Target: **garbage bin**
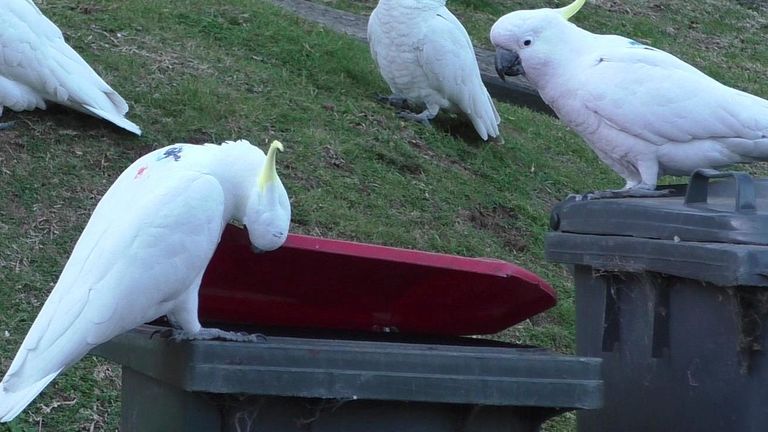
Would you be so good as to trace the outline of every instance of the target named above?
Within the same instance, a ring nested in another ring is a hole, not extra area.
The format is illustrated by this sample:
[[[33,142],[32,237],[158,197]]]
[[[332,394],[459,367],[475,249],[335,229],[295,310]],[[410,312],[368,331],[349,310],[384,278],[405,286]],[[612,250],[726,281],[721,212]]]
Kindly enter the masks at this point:
[[[768,179],[754,179],[743,173],[719,173],[703,169],[694,173],[685,192],[666,198],[598,200],[566,200],[555,207],[551,215],[551,231],[546,240],[547,260],[573,265],[576,296],[577,355],[602,358],[605,404],[601,409],[577,413],[580,432],[599,431],[768,431],[768,363],[765,356],[768,289]]]
[[[283,247],[267,254],[252,254],[246,231],[231,226],[227,228],[201,282],[199,316],[206,325],[246,331],[259,330],[267,336],[267,342],[255,344],[218,341],[172,342],[152,334],[153,327],[141,327],[96,348],[93,352],[123,365],[121,431],[245,432],[250,431],[291,432],[456,432],[534,432],[549,417],[571,410],[597,408],[603,403],[599,359],[576,357],[464,335],[495,333],[555,305],[555,292],[541,278],[513,264],[498,260],[461,257],[291,234]]]
[[[566,411],[599,407],[602,400],[599,360],[562,355],[535,348],[511,347],[489,341],[468,340],[462,345],[455,340],[420,343],[270,336],[267,342],[257,344],[215,341],[172,342],[152,334],[156,327],[144,326],[120,336],[95,349],[94,353],[123,365],[121,432],[255,432],[259,431],[282,432],[535,432],[546,419]]]

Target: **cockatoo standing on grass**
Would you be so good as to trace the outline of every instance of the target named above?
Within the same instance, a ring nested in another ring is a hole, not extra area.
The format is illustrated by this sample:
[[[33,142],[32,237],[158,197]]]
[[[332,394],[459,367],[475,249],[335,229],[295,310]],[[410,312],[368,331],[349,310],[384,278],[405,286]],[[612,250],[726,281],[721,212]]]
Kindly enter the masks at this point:
[[[382,76],[394,94],[386,99],[395,106],[401,105],[406,101],[425,105],[425,110],[418,115],[407,111],[399,113],[401,117],[426,124],[435,117],[441,108],[455,108],[465,113],[483,140],[499,135],[498,126],[500,119],[492,100],[482,82],[471,41],[465,29],[457,19],[445,6],[445,0],[380,0],[370,17],[368,24],[368,40],[373,58]]]
[[[125,118],[128,108],[126,103],[64,40],[61,32],[56,25],[46,18],[31,0],[0,0],[0,116],[4,107],[19,111],[46,108],[46,101],[51,101],[109,121],[122,128],[139,135],[141,131],[139,127]],[[0,128],[9,127],[10,123],[2,123]]]
[[[83,357],[89,350],[119,334],[164,315],[181,330],[174,337],[178,339],[219,338],[239,340],[257,340],[257,336],[230,333],[211,328],[202,328],[198,320],[198,291],[204,271],[216,248],[227,222],[234,218],[245,224],[253,247],[264,251],[278,248],[286,240],[290,219],[290,204],[286,191],[275,171],[275,152],[283,146],[274,141],[267,156],[245,140],[217,145],[177,144],[154,151],[140,158],[121,174],[99,203],[76,245],[57,283],[29,331],[0,385],[0,422],[11,421],[62,371]]]
[[[522,10],[505,15],[493,25],[490,36],[496,48],[496,67],[500,77],[524,74],[563,122],[579,134],[606,164],[627,181],[622,190],[597,192],[594,197],[659,196],[667,192],[654,190],[660,175],[689,175],[698,168],[718,168],[737,163],[768,159],[768,101],[721,84],[690,65],[665,52],[616,35],[597,35],[581,29],[567,20],[581,8],[586,0],[576,0],[572,5],[559,9]]]

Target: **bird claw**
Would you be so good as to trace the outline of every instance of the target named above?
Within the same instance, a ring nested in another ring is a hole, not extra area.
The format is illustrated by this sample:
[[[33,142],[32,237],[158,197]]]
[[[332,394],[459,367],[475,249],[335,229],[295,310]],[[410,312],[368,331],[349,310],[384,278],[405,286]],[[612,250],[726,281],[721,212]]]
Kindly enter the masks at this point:
[[[397,114],[400,118],[418,123],[426,127],[432,127],[432,126],[427,117],[421,114],[415,114],[411,112],[407,111],[402,111]]]
[[[505,140],[503,136],[500,134],[495,137],[489,137],[488,141],[492,143],[494,143],[498,145],[503,145],[505,144]]]
[[[175,342],[198,340],[222,340],[238,342],[262,343],[268,341],[265,336],[257,333],[251,334],[244,332],[238,332],[226,331],[215,328],[201,328],[198,332],[192,333],[182,330],[172,329],[172,334],[169,339]]]
[[[177,331],[172,328],[165,328],[161,329],[155,330],[150,334],[149,339],[151,339],[155,337],[155,336],[159,336],[159,337],[168,339],[172,339],[175,331]]]
[[[410,108],[410,106],[407,99],[403,97],[391,95],[392,96],[382,96],[377,96],[377,100],[382,103],[392,106],[398,109],[406,110]]]

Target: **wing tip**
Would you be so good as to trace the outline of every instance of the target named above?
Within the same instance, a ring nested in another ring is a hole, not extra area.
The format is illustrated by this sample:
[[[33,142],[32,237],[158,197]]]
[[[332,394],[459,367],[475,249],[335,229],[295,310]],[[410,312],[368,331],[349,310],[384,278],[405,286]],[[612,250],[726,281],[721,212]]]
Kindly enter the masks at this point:
[[[106,120],[118,126],[139,136],[143,135],[140,127],[124,117],[120,115],[109,113],[89,105],[83,105],[83,107],[95,116]]]
[[[0,423],[9,422],[19,415],[43,390],[61,371],[62,369],[61,369],[27,386],[22,390],[18,392],[11,392],[7,391],[3,383],[0,383]]]

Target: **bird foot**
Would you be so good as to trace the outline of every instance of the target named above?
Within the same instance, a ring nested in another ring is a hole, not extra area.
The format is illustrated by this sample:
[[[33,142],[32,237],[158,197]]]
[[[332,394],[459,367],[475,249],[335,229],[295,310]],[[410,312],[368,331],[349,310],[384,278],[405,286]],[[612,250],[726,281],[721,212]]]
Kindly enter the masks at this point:
[[[398,117],[402,118],[406,120],[413,121],[427,127],[433,127],[429,121],[431,118],[426,110],[419,114],[415,114],[411,112],[407,111],[402,111],[398,113]]]
[[[409,110],[410,106],[407,99],[403,97],[393,95],[387,96],[382,96],[377,96],[377,100],[382,103],[387,104],[401,110]]]
[[[10,129],[14,126],[16,122],[15,121],[12,121],[8,122],[0,123],[0,130],[5,130]]]
[[[149,339],[155,338],[153,337],[157,336],[163,338],[170,339],[173,335],[174,329],[172,328],[165,328],[161,329],[155,330],[150,334]]]
[[[665,189],[653,190],[638,188],[631,188],[628,189],[597,191],[581,194],[569,194],[566,198],[566,200],[574,200],[579,201],[586,200],[607,199],[628,198],[632,197],[637,198],[648,198],[667,197],[672,196],[674,189]]]
[[[158,334],[175,342],[198,340],[222,340],[240,342],[246,342],[259,343],[266,342],[267,338],[263,335],[258,333],[252,334],[244,332],[236,332],[226,331],[215,328],[201,328],[198,332],[193,333],[178,329],[168,328],[169,329],[159,330],[152,333],[151,338]]]
[[[488,142],[494,143],[498,145],[503,145],[505,144],[505,140],[503,136],[500,134],[495,137],[490,137],[489,135]]]

